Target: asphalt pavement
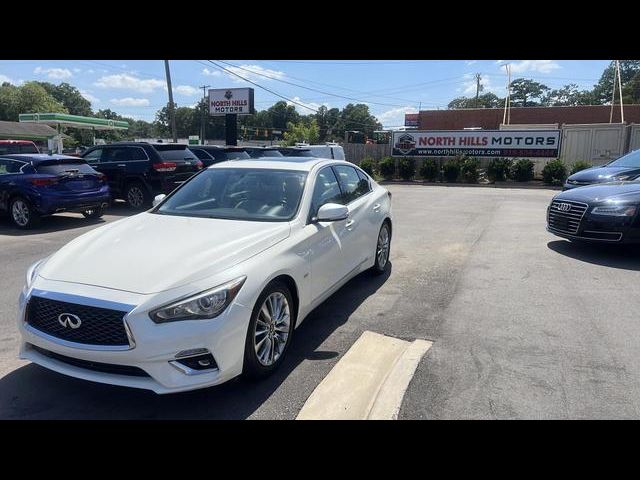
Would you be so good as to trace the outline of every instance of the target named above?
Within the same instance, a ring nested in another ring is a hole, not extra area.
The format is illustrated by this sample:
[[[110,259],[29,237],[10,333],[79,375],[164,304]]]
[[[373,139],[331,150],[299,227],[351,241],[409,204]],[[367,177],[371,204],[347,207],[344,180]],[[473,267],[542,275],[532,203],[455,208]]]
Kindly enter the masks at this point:
[[[85,231],[131,214],[123,205],[114,206],[101,221],[88,221],[79,215],[67,214],[47,218],[37,232],[18,232],[6,219],[0,219],[0,418],[58,419],[144,419],[167,418],[194,419],[294,419],[314,389],[365,330],[408,340],[425,339],[435,342],[420,363],[407,392],[400,413],[400,419],[467,418],[638,418],[640,375],[640,330],[635,314],[638,306],[640,257],[635,249],[577,246],[545,232],[545,208],[555,191],[410,185],[391,185],[395,218],[389,274],[379,277],[360,274],[319,307],[297,331],[286,361],[275,375],[258,383],[238,379],[221,386],[193,392],[162,396],[149,392],[77,380],[16,359],[18,344],[16,322],[17,301],[27,267]]]

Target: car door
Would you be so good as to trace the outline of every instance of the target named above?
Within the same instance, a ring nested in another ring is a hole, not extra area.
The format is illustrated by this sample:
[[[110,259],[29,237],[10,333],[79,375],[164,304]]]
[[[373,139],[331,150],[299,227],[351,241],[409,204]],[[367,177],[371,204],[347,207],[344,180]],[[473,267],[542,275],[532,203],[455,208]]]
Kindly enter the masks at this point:
[[[16,188],[16,177],[21,174],[20,169],[26,163],[8,159],[0,158],[0,211],[8,211],[9,207],[8,201],[11,193]]]
[[[106,175],[111,190],[115,193],[120,193],[124,191],[126,179],[129,160],[129,149],[126,147],[104,147],[100,162],[100,171]]]
[[[321,297],[344,277],[349,272],[345,266],[343,250],[345,236],[347,232],[346,227],[346,220],[331,222],[318,222],[313,220],[317,214],[320,207],[327,203],[342,203],[342,195],[337,178],[331,167],[325,167],[319,171],[316,176],[308,218],[308,224],[305,228],[310,230],[308,238],[309,242],[310,261],[311,269],[312,296],[314,301]]]
[[[346,231],[343,249],[349,272],[353,270],[372,257],[374,249],[371,237],[371,225],[369,219],[369,209],[368,204],[371,196],[363,189],[360,179],[355,168],[347,165],[336,165],[332,167],[339,182],[343,197],[342,203],[349,207],[349,216],[345,225]]]

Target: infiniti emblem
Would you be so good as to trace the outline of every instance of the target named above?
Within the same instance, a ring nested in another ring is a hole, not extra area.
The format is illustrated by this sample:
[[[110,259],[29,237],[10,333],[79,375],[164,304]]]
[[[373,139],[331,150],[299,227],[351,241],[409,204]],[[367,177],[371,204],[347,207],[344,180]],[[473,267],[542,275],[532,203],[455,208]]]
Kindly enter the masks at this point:
[[[58,316],[58,321],[64,328],[69,327],[73,329],[76,329],[80,327],[82,322],[79,317],[73,314],[67,313],[63,313]]]
[[[572,207],[571,204],[565,203],[560,203],[557,205],[557,209],[560,211],[566,212],[570,211]]]

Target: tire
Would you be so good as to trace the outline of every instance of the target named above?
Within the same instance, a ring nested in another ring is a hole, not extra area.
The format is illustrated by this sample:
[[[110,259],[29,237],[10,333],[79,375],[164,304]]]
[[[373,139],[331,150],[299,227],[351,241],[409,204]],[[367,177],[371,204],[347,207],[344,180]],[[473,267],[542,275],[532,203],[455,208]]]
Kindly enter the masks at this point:
[[[40,216],[34,209],[29,201],[22,197],[19,196],[12,199],[10,203],[9,213],[13,222],[18,228],[25,229],[29,229],[38,225],[40,221]]]
[[[82,212],[82,214],[85,218],[90,219],[95,219],[99,218],[103,216],[106,209],[100,206],[92,209],[89,209]]]
[[[374,275],[380,275],[386,272],[388,268],[391,240],[391,231],[389,223],[386,220],[382,225],[376,242],[376,246],[374,256],[375,261],[371,271]]]
[[[150,194],[144,185],[138,182],[132,182],[127,185],[124,192],[124,198],[130,208],[134,210],[141,210],[150,205],[151,201]]]
[[[243,370],[243,376],[255,379],[265,378],[276,370],[282,363],[292,339],[295,322],[295,308],[289,288],[283,282],[275,281],[267,286],[260,295],[253,309],[246,337]],[[271,315],[274,305],[267,299],[273,299],[279,302],[286,301],[286,309],[275,323],[271,324],[263,312],[263,305]],[[287,338],[282,338],[285,333]]]

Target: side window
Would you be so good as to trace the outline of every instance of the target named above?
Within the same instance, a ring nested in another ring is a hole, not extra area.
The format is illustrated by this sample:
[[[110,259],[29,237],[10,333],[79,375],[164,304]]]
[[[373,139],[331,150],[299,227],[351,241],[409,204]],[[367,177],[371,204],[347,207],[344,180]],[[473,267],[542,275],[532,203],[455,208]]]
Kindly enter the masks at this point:
[[[333,167],[337,174],[343,194],[343,202],[345,205],[353,201],[364,194],[359,187],[360,179],[355,168],[342,165]]]
[[[129,155],[128,148],[106,148],[101,158],[101,163],[112,162],[127,162],[129,159]]]
[[[87,154],[83,157],[86,162],[94,164],[100,162],[100,159],[102,155],[103,150],[102,148],[98,148],[94,150],[93,150]]]
[[[146,153],[143,148],[137,147],[129,147],[128,149],[127,147],[128,152],[129,160],[133,161],[144,160],[148,160],[148,157]]]
[[[198,159],[203,160],[210,160],[211,158],[208,154],[208,153],[201,149],[195,148],[190,148],[191,151],[195,154]]]
[[[331,167],[326,167],[319,172],[316,178],[312,199],[309,218],[316,216],[319,208],[326,203],[342,203],[342,196],[338,181]]]
[[[361,195],[363,195],[371,191],[371,188],[370,181],[367,175],[360,170],[356,169],[359,178],[358,189]]]
[[[20,168],[24,163],[6,159],[0,159],[0,175],[5,175],[9,174],[20,173]]]

